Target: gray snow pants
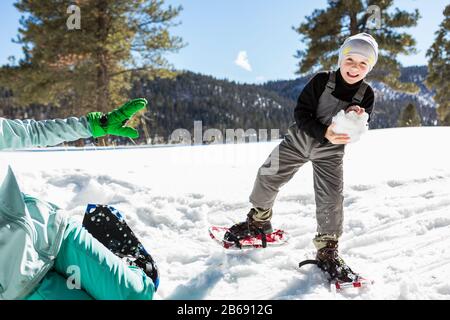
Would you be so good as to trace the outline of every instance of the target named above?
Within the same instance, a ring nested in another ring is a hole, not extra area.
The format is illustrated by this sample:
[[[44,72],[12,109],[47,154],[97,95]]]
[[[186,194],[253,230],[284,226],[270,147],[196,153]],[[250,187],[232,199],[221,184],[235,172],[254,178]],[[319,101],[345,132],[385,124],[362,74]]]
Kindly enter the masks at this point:
[[[297,127],[295,122],[290,127],[283,141],[274,149],[265,162],[259,169],[249,201],[257,208],[272,208],[280,188],[290,180],[302,165],[309,161],[312,162],[314,174],[314,186],[316,206],[317,232],[321,234],[331,235],[337,238],[342,234],[343,228],[343,160],[345,145],[335,145],[329,142],[321,143],[308,135]],[[271,209],[269,215],[254,218],[262,220],[271,218]]]

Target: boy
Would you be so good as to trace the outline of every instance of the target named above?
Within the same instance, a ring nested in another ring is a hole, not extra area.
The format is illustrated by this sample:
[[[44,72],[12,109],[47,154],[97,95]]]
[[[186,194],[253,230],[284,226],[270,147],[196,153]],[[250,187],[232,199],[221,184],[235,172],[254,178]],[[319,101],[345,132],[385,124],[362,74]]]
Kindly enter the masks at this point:
[[[333,131],[332,117],[341,110],[354,111],[361,116],[365,111],[370,115],[373,109],[374,99],[373,89],[363,80],[376,64],[378,56],[378,46],[374,38],[365,32],[346,38],[339,51],[339,70],[319,73],[313,77],[300,94],[295,112],[295,123],[291,125],[285,138],[275,149],[259,170],[250,199],[253,206],[247,216],[247,220],[231,227],[224,237],[224,241],[237,242],[244,237],[272,233],[271,221],[273,204],[281,186],[288,182],[302,165],[308,161],[312,161],[314,173],[314,186],[318,227],[313,242],[318,251],[316,258],[332,278],[344,281],[352,281],[348,277],[348,268],[338,254],[338,240],[343,230],[343,160],[345,144],[349,142],[350,137],[346,134],[338,134]],[[278,167],[275,173],[266,174],[274,159]]]

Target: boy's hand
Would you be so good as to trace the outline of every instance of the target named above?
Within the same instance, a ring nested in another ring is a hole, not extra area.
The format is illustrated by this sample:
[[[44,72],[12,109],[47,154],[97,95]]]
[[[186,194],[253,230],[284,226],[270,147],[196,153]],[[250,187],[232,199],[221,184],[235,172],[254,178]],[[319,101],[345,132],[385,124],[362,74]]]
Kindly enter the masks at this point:
[[[365,110],[365,109],[360,107],[356,105],[353,105],[346,109],[345,113],[347,113],[351,111],[355,111],[357,115],[361,115],[364,114]]]
[[[346,144],[351,141],[349,135],[345,134],[338,134],[333,131],[333,129],[335,126],[335,124],[333,122],[327,129],[325,136],[332,144]]]

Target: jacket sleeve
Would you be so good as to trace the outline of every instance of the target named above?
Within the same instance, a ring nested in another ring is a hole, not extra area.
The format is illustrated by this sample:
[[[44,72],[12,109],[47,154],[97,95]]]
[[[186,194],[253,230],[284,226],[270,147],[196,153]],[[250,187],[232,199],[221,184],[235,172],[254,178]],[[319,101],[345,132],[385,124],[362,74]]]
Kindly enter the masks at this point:
[[[369,123],[372,119],[372,115],[374,108],[375,102],[375,98],[373,90],[370,85],[367,89],[366,93],[361,103],[361,107],[365,108],[365,112],[368,113],[369,117],[368,121]]]
[[[294,113],[295,119],[298,127],[306,132],[310,136],[321,142],[325,142],[325,135],[327,127],[316,118],[316,112],[320,97],[325,88],[328,78],[328,73],[322,72],[313,77],[304,88],[299,97],[297,103]]]
[[[87,118],[83,116],[79,118],[73,117],[62,119],[38,121],[32,120],[11,120],[0,117],[0,149],[15,149],[31,147],[35,147],[54,146],[66,141],[74,141],[83,138],[89,138],[92,136]]]

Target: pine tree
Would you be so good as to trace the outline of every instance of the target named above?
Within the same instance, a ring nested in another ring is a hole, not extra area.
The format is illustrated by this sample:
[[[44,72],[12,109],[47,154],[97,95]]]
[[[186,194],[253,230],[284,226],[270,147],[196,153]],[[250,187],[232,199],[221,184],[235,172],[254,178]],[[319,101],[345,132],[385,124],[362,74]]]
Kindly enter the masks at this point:
[[[296,57],[300,59],[298,74],[306,74],[321,68],[328,70],[337,65],[339,48],[347,37],[363,32],[371,34],[377,41],[380,49],[378,62],[373,71],[369,74],[369,78],[379,80],[398,90],[413,92],[417,91],[417,87],[411,83],[406,84],[399,81],[400,73],[400,64],[397,59],[398,54],[407,54],[415,53],[415,41],[411,35],[405,32],[400,32],[395,29],[415,26],[420,16],[417,9],[412,13],[397,9],[392,13],[387,13],[388,9],[393,5],[394,0],[328,0],[328,7],[324,9],[316,9],[311,16],[306,16],[306,21],[294,30],[302,36],[302,42],[306,45],[306,49],[297,51]],[[381,15],[381,28],[375,29],[372,22],[373,12],[367,10],[374,5],[379,7]]]
[[[443,125],[450,125],[450,86],[449,82],[450,76],[450,55],[449,57],[450,47],[449,33],[450,27],[450,5],[447,5],[444,11],[444,21],[441,23],[440,28],[436,33],[436,37],[435,41],[427,52],[427,57],[429,57],[428,67],[429,73],[426,82],[430,89],[432,89],[436,91],[434,99],[438,106],[437,110],[440,120]]]
[[[5,66],[0,70],[0,84],[12,89],[17,103],[22,105],[31,103],[52,104],[65,107],[61,114],[81,115],[89,111],[107,111],[127,100],[132,76],[172,76],[169,64],[163,56],[165,52],[177,50],[183,46],[181,38],[169,35],[169,28],[175,25],[174,20],[182,8],[169,6],[164,8],[164,0],[114,0],[83,0],[71,1],[79,8],[80,28],[71,30],[68,26],[71,15],[68,11],[69,2],[58,0],[35,1],[18,0],[14,6],[25,15],[21,18],[21,26],[16,42],[22,44],[24,57],[19,63]]]
[[[401,127],[416,127],[421,126],[421,120],[420,116],[417,111],[416,107],[412,104],[410,102],[404,109],[401,114],[398,122],[398,126]]]

